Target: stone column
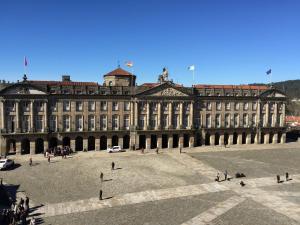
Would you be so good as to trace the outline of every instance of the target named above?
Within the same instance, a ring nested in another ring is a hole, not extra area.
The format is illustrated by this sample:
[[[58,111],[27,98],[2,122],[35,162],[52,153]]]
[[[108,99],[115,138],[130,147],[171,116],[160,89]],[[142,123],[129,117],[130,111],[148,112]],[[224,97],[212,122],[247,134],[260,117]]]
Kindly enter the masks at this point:
[[[146,104],[146,123],[144,124],[146,127],[145,131],[147,128],[148,130],[148,128],[150,124],[150,104],[148,101]]]
[[[229,145],[233,145],[233,134],[229,134],[228,143]]]
[[[150,135],[146,135],[146,149],[148,149],[148,151],[151,147],[151,136]]]
[[[215,134],[211,134],[210,137],[210,145],[215,145]]]
[[[173,148],[173,137],[171,134],[168,138],[168,146],[169,150],[171,148]]]
[[[130,126],[131,128],[134,127],[134,102],[130,102]]]
[[[242,143],[242,134],[238,134],[238,137],[237,144],[241,145]]]
[[[88,149],[88,139],[87,138],[83,138],[83,149],[82,150],[86,149],[87,151]]]
[[[76,149],[76,143],[75,139],[71,139],[70,142],[70,147],[75,153]]]
[[[273,136],[272,144],[277,144],[278,140],[278,133],[275,133]]]
[[[161,102],[158,102],[158,113],[157,126],[156,126],[159,130],[161,127]]]
[[[134,102],[134,120],[135,122],[134,123],[135,127],[138,127],[138,117],[139,119],[138,110],[138,103],[136,102]]]
[[[34,132],[34,120],[35,116],[34,109],[34,100],[31,100],[30,107],[30,111],[31,115],[30,120],[30,131],[33,132]]]
[[[112,146],[112,139],[109,135],[107,138],[107,148],[111,148]]]
[[[270,123],[269,125],[269,118],[270,114],[269,116],[270,112],[269,107],[269,102],[267,102],[266,109],[266,122],[265,120],[266,124],[267,127],[271,125]]]
[[[16,141],[16,155],[21,155],[21,141]]]
[[[194,146],[194,137],[192,134],[189,139],[189,148],[193,148]]]
[[[261,102],[259,101],[257,101],[256,117],[256,126],[259,126],[261,119]]]
[[[47,132],[48,130],[48,103],[46,100],[44,103],[44,132]]]
[[[181,130],[183,126],[182,122],[183,116],[183,104],[184,103],[180,102],[179,107],[180,107],[179,114],[179,127]]]
[[[219,145],[222,146],[224,145],[224,134],[221,134],[220,137]]]
[[[168,117],[169,121],[168,122],[169,128],[172,128],[172,115],[173,111],[172,102],[169,102],[171,103],[167,103],[169,104],[168,109],[169,119]]]
[[[44,140],[43,143],[44,144],[44,148],[43,152],[44,154],[49,147],[49,145],[48,140]]]
[[[6,122],[5,118],[6,117],[5,113],[6,115],[5,110],[5,101],[3,100],[1,100],[1,129],[5,129],[6,127],[5,120]]]
[[[277,124],[278,120],[278,105],[279,104],[275,103],[274,112],[274,119],[273,124],[276,128],[278,126],[278,122]]]
[[[20,129],[20,110],[19,108],[20,100],[16,100],[15,102],[16,106],[16,131],[18,134],[21,130]]]
[[[194,110],[194,105],[193,100],[190,104],[190,108],[189,123],[189,127],[192,128],[193,126],[193,110],[194,112],[193,108]]]
[[[269,137],[270,137],[269,133],[266,133],[264,137],[264,144],[268,144],[269,142]]]
[[[179,134],[179,141],[178,146],[179,148],[183,148],[184,138],[182,134]]]
[[[118,144],[121,148],[122,150],[123,148],[123,137],[118,137]]]
[[[161,135],[157,135],[157,146],[160,150],[162,147],[162,136]]]
[[[260,144],[260,142],[261,132],[258,131],[255,136],[255,144]]]
[[[246,134],[246,144],[251,144],[251,132],[250,134]]]
[[[99,151],[100,149],[100,138],[98,137],[96,138],[95,139],[95,151]]]
[[[33,155],[37,152],[35,152],[36,145],[35,141],[30,141],[30,154]]]
[[[280,143],[282,144],[286,143],[286,133],[283,133],[281,137]]]
[[[283,103],[282,108],[282,126],[285,126],[286,124],[285,120],[286,110],[286,105],[287,104]],[[284,142],[285,144],[285,139]]]

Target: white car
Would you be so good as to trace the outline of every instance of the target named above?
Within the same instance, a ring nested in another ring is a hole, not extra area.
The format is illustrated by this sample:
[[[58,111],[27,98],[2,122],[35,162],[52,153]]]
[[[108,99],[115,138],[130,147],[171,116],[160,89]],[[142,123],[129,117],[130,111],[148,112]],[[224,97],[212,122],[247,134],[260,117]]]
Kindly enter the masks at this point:
[[[0,170],[9,168],[13,166],[14,166],[14,161],[10,159],[0,159]]]
[[[108,148],[107,151],[108,153],[119,152],[124,152],[126,151],[119,146],[113,146],[112,148]]]

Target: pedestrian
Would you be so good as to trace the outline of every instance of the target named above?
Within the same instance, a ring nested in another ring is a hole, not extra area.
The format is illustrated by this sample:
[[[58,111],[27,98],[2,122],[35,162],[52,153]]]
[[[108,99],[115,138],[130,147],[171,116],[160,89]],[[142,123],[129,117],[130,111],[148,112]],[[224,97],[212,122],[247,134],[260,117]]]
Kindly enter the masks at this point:
[[[29,199],[28,196],[26,196],[25,201],[25,205],[27,205],[29,209]]]
[[[227,180],[228,173],[226,169],[224,173],[225,181]]]
[[[180,151],[180,155],[182,152],[182,147],[180,147],[179,149]]]
[[[157,146],[156,150],[156,154],[159,154],[159,148]]]
[[[103,194],[102,188],[101,190],[100,188],[99,195],[99,200],[103,200],[102,196]]]
[[[246,184],[242,181],[241,180],[240,184],[243,188],[245,185]]]
[[[29,165],[32,166],[32,158],[30,157],[29,161]]]
[[[50,155],[48,155],[48,162],[50,165]]]
[[[286,181],[290,180],[289,179],[289,174],[290,173],[286,172]]]
[[[102,183],[103,181],[103,179],[104,175],[101,171],[100,175],[100,179]]]
[[[280,183],[280,175],[277,175],[277,183]]]
[[[115,168],[115,164],[116,163],[112,162],[111,167],[112,170],[116,169]]]
[[[218,171],[215,181],[219,182],[220,180],[220,176]]]
[[[23,206],[24,202],[23,198],[21,198],[20,201],[20,205]]]

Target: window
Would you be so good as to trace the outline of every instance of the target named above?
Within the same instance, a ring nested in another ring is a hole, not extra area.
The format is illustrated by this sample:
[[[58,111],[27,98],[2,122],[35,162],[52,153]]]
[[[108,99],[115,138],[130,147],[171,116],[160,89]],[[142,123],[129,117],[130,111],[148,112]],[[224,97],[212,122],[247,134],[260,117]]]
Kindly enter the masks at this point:
[[[184,115],[183,120],[183,127],[185,128],[189,127],[189,115]]]
[[[206,116],[206,126],[207,128],[211,128],[211,116],[212,115],[208,114]]]
[[[239,110],[239,103],[235,103],[235,107],[234,105],[235,109],[235,110]]]
[[[175,114],[173,118],[173,124],[174,128],[178,128],[179,122],[179,115],[177,114]]]
[[[225,127],[228,128],[230,127],[230,114],[226,114],[225,117]]]
[[[112,102],[112,109],[113,111],[117,111],[118,109],[118,102]]]
[[[195,128],[199,128],[201,125],[201,121],[200,117],[196,117],[195,120]]]
[[[29,126],[30,120],[28,119],[30,119],[28,115],[24,115],[26,116],[23,116],[22,121],[22,131],[25,132],[29,132]]]
[[[207,105],[206,109],[208,110],[211,110],[212,109],[211,102],[207,102],[206,105],[207,103],[206,107]]]
[[[168,111],[168,103],[163,103],[163,111]]]
[[[15,102],[9,101],[11,102],[8,102],[7,106],[7,110],[11,112],[15,111],[15,104],[16,106]]]
[[[275,118],[274,120],[275,114],[273,113],[271,113],[269,117],[269,125],[273,127],[274,126],[274,122]]]
[[[113,115],[112,118],[112,127],[114,130],[118,129],[119,126],[118,115]]]
[[[239,125],[239,115],[238,114],[234,114],[234,127],[238,127]]]
[[[164,114],[163,116],[162,125],[163,128],[167,128],[168,126],[168,115]]]
[[[51,111],[55,112],[56,110],[57,112],[57,103],[55,102],[51,102],[51,106],[50,107]]]
[[[127,131],[128,129],[129,131],[130,121],[129,115],[124,115],[124,127]]]
[[[38,115],[36,119],[36,124],[35,125],[36,131],[42,131],[43,129],[43,116],[39,115]]]
[[[252,114],[252,121],[251,125],[254,126],[256,126],[256,114]]]
[[[248,103],[244,103],[244,110],[248,110],[249,106],[249,104]]]
[[[180,108],[179,103],[174,103],[174,107],[175,111],[179,111]]]
[[[146,109],[146,103],[144,102],[140,102],[139,105],[140,111],[145,111]]]
[[[190,109],[190,104],[186,103],[184,103],[184,111],[189,111]]]
[[[252,104],[252,109],[253,111],[257,110],[257,104],[258,103],[254,102]]]
[[[273,110],[275,109],[275,103],[271,103],[270,105],[270,109]]]
[[[93,115],[89,115],[88,118],[88,127],[90,131],[94,131],[95,129],[95,116]]]
[[[83,129],[83,116],[79,115],[76,115],[76,123],[75,121],[76,126],[76,130],[78,131],[82,131]]]
[[[216,108],[219,112],[221,109],[221,102],[217,102],[216,104]]]
[[[55,132],[57,129],[57,117],[52,115],[51,117],[50,115],[50,131]]]
[[[37,101],[36,103],[36,107],[37,111],[41,111],[39,112],[44,111],[44,107],[43,109],[44,103],[41,101]]]
[[[95,110],[95,102],[93,101],[89,101],[88,104],[88,109],[90,112],[94,112]]]
[[[216,127],[219,128],[221,127],[221,115],[220,114],[216,114]]]
[[[30,102],[26,101],[27,102],[23,102],[23,111],[25,112],[29,112],[30,110]]]
[[[8,116],[7,121],[7,125],[8,131],[13,133],[14,131],[15,133],[15,116]]]
[[[106,130],[107,128],[107,116],[105,115],[101,115],[100,118],[100,126],[101,130]]]
[[[155,126],[156,128],[157,122],[157,115],[151,115],[150,120],[150,126],[154,128]]]
[[[157,103],[151,103],[151,109],[149,110],[153,111],[157,111]]]
[[[63,104],[63,111],[68,112],[66,111],[70,111],[70,101],[64,101]]]
[[[243,125],[244,127],[248,127],[248,114],[243,114]]]
[[[263,127],[265,127],[267,123],[266,119],[266,115],[264,112],[262,115],[262,121]]]
[[[141,115],[139,121],[139,126],[140,128],[144,128],[145,124],[145,115]]]
[[[124,102],[124,111],[130,111],[130,102]]]
[[[83,103],[81,101],[77,101],[76,104],[76,111],[82,111],[83,109]]]
[[[230,110],[231,107],[230,102],[227,102],[225,106],[226,111],[227,110]]]
[[[106,111],[107,109],[107,102],[105,101],[101,101],[100,105],[101,111]]]

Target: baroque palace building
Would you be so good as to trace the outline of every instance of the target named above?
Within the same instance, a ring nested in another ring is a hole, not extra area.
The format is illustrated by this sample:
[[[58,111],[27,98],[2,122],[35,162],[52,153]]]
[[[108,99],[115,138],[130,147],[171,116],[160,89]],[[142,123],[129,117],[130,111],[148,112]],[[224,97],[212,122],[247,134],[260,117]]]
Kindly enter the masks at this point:
[[[1,154],[15,153],[20,154],[28,154],[43,153],[47,148],[70,146],[74,151],[89,150],[104,150],[108,147],[118,145],[125,149],[140,149],[191,147],[207,145],[264,144],[284,143],[286,138],[285,113],[287,97],[284,93],[266,86],[232,85],[194,85],[190,87],[185,87],[174,83],[168,79],[168,71],[164,69],[157,83],[145,83],[141,85],[136,85],[136,76],[120,68],[120,67],[104,75],[104,83],[101,85],[95,82],[72,82],[69,75],[62,76],[62,81],[42,81],[28,80],[25,74],[22,82],[8,83],[3,80],[0,84],[0,123],[1,131],[0,138]]]

